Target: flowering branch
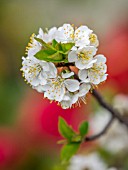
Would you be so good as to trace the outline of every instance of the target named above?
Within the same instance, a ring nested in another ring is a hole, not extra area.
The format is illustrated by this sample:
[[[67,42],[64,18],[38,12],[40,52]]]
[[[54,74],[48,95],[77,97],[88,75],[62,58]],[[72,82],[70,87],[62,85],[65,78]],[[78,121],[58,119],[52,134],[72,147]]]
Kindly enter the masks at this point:
[[[56,101],[64,109],[72,108],[74,104],[79,106],[81,100],[85,103],[86,96],[90,91],[92,94],[103,108],[107,109],[111,114],[111,118],[105,127],[100,133],[90,137],[86,137],[88,130],[88,122],[84,122],[80,125],[78,134],[62,119],[59,120],[59,130],[62,136],[66,138],[67,144],[63,146],[61,153],[62,160],[66,161],[70,159],[72,155],[76,153],[80,145],[84,141],[91,141],[96,139],[105,134],[108,129],[115,118],[128,127],[128,123],[117,111],[113,109],[111,105],[107,104],[102,97],[93,87],[98,86],[102,82],[104,82],[107,78],[107,72],[106,57],[101,54],[97,54],[99,43],[97,35],[90,29],[87,26],[83,25],[77,28],[69,24],[65,24],[58,28],[54,27],[49,30],[45,33],[40,27],[38,35],[33,34],[30,38],[30,42],[26,48],[26,57],[22,57],[22,66],[21,70],[26,82],[31,85],[31,87],[39,92],[44,94],[44,97],[49,99],[51,101]]]

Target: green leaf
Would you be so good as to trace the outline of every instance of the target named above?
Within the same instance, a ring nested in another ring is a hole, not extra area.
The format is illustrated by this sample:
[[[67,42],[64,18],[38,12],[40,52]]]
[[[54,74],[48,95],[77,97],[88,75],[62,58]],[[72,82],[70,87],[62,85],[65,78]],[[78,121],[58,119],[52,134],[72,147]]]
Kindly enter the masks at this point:
[[[59,120],[59,131],[62,136],[67,139],[68,139],[69,142],[71,142],[73,137],[77,134],[73,131],[73,130],[66,122],[63,118],[60,117]]]
[[[61,159],[62,163],[66,163],[68,160],[69,162],[69,160],[77,151],[79,149],[80,143],[71,143],[66,145],[65,144],[62,148],[61,153]]]
[[[55,47],[58,43],[54,38],[52,41],[52,45],[55,49]]]
[[[68,50],[72,50],[70,49],[76,44],[74,43],[63,43],[65,44],[61,44],[62,51],[66,54],[70,51]]]
[[[53,62],[59,62],[63,61],[63,57],[62,54],[58,54],[60,53],[50,49],[45,49],[47,50],[41,50],[35,54],[35,57],[38,59],[50,62],[50,61]]]
[[[51,49],[56,51],[56,49],[51,45],[43,41],[42,39],[35,37],[35,41],[36,40],[42,44],[45,48]]]
[[[88,132],[89,125],[88,122],[83,122],[80,126],[79,128],[80,134],[82,137],[82,138],[85,137],[85,136]]]

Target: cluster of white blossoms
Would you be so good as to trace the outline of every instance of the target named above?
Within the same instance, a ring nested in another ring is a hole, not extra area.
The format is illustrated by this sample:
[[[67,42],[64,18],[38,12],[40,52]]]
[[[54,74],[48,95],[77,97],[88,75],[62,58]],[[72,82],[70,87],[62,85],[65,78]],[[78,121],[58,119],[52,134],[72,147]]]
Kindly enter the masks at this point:
[[[85,102],[87,93],[93,88],[102,82],[106,80],[107,77],[106,70],[107,72],[106,59],[102,54],[96,55],[96,54],[99,43],[97,36],[93,31],[86,26],[81,26],[78,28],[74,28],[74,26],[69,24],[65,24],[58,28],[54,27],[49,30],[43,31],[40,27],[38,35],[33,34],[30,39],[30,43],[26,49],[26,57],[22,57],[22,66],[21,70],[25,79],[25,81],[31,85],[33,89],[35,89],[39,92],[44,93],[44,97],[45,97],[52,101],[57,101],[63,109],[71,108],[75,104],[79,105],[81,101]]]

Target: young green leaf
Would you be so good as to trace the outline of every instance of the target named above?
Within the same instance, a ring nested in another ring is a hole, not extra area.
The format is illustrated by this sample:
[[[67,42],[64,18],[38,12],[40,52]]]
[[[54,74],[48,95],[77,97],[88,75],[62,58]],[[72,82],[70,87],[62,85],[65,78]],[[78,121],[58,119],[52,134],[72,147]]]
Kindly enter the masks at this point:
[[[56,51],[56,49],[51,45],[43,41],[42,39],[35,37],[35,40],[42,44],[45,48],[51,49]]]
[[[89,125],[88,122],[83,122],[80,126],[79,128],[80,134],[82,137],[82,138],[85,137],[85,136],[88,132]]]
[[[65,145],[62,147],[61,154],[61,159],[62,163],[65,163],[69,161],[69,160],[77,151],[79,149],[80,143],[72,143]]]
[[[45,49],[47,50],[41,50],[35,54],[35,57],[38,59],[50,62],[59,62],[63,61],[63,57],[61,53],[60,55],[59,53],[55,51],[50,49]]]
[[[52,41],[52,45],[55,49],[55,47],[58,43],[54,38]]]
[[[63,118],[60,117],[59,120],[59,126],[58,124],[59,128],[59,131],[62,136],[67,139],[68,139],[69,142],[71,142],[73,137],[77,134],[73,131],[73,130],[66,122]]]
[[[76,44],[74,43],[64,43],[62,44],[61,45],[62,50],[65,54],[70,51],[68,50],[72,50],[70,49]]]

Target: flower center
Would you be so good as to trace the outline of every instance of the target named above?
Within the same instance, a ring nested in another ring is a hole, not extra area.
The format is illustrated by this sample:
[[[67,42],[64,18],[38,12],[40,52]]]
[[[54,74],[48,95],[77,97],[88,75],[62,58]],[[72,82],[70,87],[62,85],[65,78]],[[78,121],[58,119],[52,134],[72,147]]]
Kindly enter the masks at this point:
[[[97,38],[96,39],[96,35],[95,34],[91,34],[89,38],[89,39],[91,43],[95,43]]]
[[[101,76],[105,73],[102,72],[104,69],[102,62],[101,64],[94,64],[92,68],[90,70],[94,72],[95,72]]]
[[[35,63],[37,64],[33,64],[32,66],[29,66],[29,70],[28,73],[34,75],[32,76],[33,78],[36,77],[38,74],[39,76],[40,71],[41,73],[42,68],[39,64]]]
[[[56,80],[51,83],[53,84],[55,88],[60,88],[64,81],[64,79],[62,78],[57,78]]]
[[[87,52],[82,52],[78,53],[78,59],[79,59],[88,60],[86,61],[90,60],[90,56],[89,56],[91,53],[91,51],[85,51]]]

